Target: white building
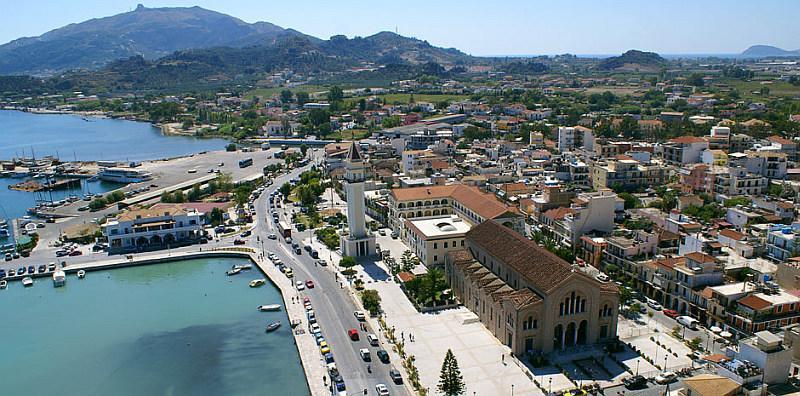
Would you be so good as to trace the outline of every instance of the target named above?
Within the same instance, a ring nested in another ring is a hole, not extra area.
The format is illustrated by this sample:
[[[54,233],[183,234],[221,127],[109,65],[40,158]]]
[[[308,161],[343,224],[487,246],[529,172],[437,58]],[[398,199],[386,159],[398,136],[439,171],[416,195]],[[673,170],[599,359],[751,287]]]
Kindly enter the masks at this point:
[[[103,232],[108,241],[110,254],[127,252],[155,250],[186,245],[198,242],[203,235],[202,214],[193,209],[187,209],[179,205],[172,205],[158,204],[149,209],[130,210],[107,222],[103,227]]]
[[[572,150],[575,148],[576,140],[576,131],[574,127],[558,127],[558,151],[563,152]]]
[[[350,147],[345,160],[345,178],[344,185],[347,202],[347,208],[348,232],[341,237],[341,248],[344,256],[360,257],[375,254],[375,237],[367,230],[365,218],[365,206],[364,183],[366,179],[366,165],[364,160],[354,141]]]
[[[445,257],[448,252],[464,249],[464,236],[470,230],[471,226],[456,215],[422,219],[418,220],[406,219],[402,237],[405,242],[426,267],[435,266],[443,266],[445,262]]]

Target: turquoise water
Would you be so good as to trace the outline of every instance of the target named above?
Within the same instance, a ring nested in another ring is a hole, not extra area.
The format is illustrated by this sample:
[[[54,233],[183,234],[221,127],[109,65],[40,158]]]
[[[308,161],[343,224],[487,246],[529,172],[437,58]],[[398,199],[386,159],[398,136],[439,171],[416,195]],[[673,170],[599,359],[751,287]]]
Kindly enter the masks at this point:
[[[269,283],[261,288],[248,288],[248,282],[263,275],[256,269],[229,278],[224,273],[231,265],[247,261],[236,259],[198,259],[171,263],[91,272],[82,280],[70,274],[65,287],[54,288],[50,279],[38,278],[33,287],[25,289],[19,282],[12,282],[6,290],[0,290],[0,312],[4,313],[0,333],[3,344],[0,354],[0,395],[308,395],[308,389],[285,312],[258,312],[257,305],[283,302],[278,290]],[[266,334],[264,326],[279,319],[284,325],[275,332]]]
[[[66,161],[88,161],[101,160],[136,161],[165,158],[191,154],[203,151],[222,150],[228,142],[224,139],[188,137],[184,136],[164,136],[160,130],[147,123],[122,120],[91,118],[86,121],[79,116],[59,114],[36,114],[14,111],[0,111],[0,159],[7,160],[13,157],[30,157],[32,149],[36,157],[55,155]]]

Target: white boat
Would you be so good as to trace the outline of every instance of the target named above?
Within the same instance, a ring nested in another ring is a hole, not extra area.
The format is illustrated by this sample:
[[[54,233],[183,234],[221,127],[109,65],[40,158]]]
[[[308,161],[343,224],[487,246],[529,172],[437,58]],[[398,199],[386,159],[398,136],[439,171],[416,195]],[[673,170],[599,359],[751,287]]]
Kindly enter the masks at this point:
[[[231,268],[233,269],[246,270],[251,270],[252,268],[252,264],[246,264],[242,265],[235,265]]]
[[[263,286],[265,283],[265,279],[255,279],[250,281],[249,286],[252,288]]]
[[[241,272],[241,269],[237,268],[232,268],[232,269],[227,271],[226,274],[226,275],[230,276],[238,274]]]
[[[152,173],[146,171],[126,168],[102,168],[98,174],[99,180],[123,183],[138,183],[143,181],[152,180]]]
[[[265,329],[267,333],[272,332],[276,330],[280,327],[281,324],[280,321],[279,321],[269,324]]]
[[[281,305],[277,304],[270,304],[266,305],[261,305],[258,307],[259,311],[279,311],[281,307]]]
[[[5,280],[0,280],[0,289],[6,289],[7,287],[7,281]]]
[[[77,273],[78,278],[82,279],[84,278],[86,274],[85,270],[79,270]]]
[[[64,285],[66,281],[66,276],[63,270],[58,270],[54,272],[53,273],[52,277],[53,279],[54,287],[60,287]]]
[[[30,277],[24,277],[22,280],[22,282],[23,286],[27,287],[32,286],[34,282],[32,278]]]

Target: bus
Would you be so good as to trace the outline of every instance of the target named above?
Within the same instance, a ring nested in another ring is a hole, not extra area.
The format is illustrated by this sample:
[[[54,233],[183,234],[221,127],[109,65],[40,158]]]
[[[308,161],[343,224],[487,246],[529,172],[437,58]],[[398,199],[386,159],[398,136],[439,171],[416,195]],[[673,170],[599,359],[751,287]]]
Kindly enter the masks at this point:
[[[253,165],[253,159],[251,158],[247,158],[239,161],[239,167],[242,168],[248,167],[252,165]]]
[[[291,236],[291,227],[284,221],[279,221],[277,225],[278,230],[280,234],[281,235],[285,238],[290,238]]]

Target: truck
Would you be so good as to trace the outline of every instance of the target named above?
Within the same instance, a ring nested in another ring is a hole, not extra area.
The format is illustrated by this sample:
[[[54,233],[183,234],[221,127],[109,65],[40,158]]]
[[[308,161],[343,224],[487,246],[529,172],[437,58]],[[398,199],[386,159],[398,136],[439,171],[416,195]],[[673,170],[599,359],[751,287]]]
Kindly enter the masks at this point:
[[[289,224],[284,221],[279,221],[277,225],[279,233],[279,234],[285,238],[291,238],[291,228]]]

